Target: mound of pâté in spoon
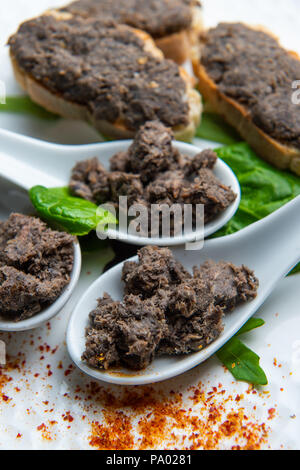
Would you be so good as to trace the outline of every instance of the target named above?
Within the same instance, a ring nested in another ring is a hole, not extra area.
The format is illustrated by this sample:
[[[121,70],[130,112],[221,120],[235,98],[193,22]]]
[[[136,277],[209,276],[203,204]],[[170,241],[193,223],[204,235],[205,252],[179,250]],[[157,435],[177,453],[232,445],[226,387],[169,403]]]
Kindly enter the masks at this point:
[[[192,276],[174,257],[169,249],[147,246],[138,251],[139,262],[126,262],[123,268],[122,279],[124,283],[124,297],[122,301],[115,301],[107,294],[98,300],[98,305],[90,314],[89,325],[86,331],[86,348],[82,359],[90,366],[100,369],[108,369],[121,366],[134,370],[143,370],[157,357],[165,355],[176,356],[200,351],[218,338],[223,330],[223,317],[240,304],[250,301],[256,297],[259,282],[252,271],[244,266],[238,267],[228,262],[206,261],[202,266],[195,268]]]
[[[0,223],[0,317],[6,320],[17,321],[25,320],[39,313],[45,308],[50,306],[59,297],[63,290],[69,283],[74,261],[73,237],[67,233],[55,231],[47,227],[45,223],[38,218],[14,213],[5,221]]]
[[[128,151],[119,153],[113,156],[110,163],[110,171],[106,170],[96,157],[79,163],[73,169],[69,185],[72,194],[98,204],[111,203],[118,208],[119,196],[128,196],[128,207],[138,204],[146,207],[149,214],[152,205],[166,205],[170,207],[174,204],[180,204],[182,208],[186,203],[193,206],[193,226],[196,218],[195,206],[200,204],[204,205],[205,224],[214,219],[233,203],[236,198],[236,194],[216,177],[213,170],[217,161],[217,154],[211,150],[204,150],[192,158],[182,154],[173,146],[173,131],[157,121],[151,121],[141,127]],[[142,227],[140,234],[146,236],[155,229],[149,221],[147,233],[144,233]],[[178,228],[173,225],[172,232],[176,232]],[[180,220],[179,228],[182,229],[182,220]],[[156,228],[159,233],[159,227]]]

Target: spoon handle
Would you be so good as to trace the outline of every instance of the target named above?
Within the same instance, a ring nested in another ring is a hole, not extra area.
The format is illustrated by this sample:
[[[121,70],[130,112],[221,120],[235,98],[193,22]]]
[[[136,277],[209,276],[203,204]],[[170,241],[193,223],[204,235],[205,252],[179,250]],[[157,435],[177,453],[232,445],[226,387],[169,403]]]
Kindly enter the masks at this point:
[[[249,233],[244,236],[251,236],[252,242],[256,240],[258,244],[261,236],[263,233],[266,240],[265,246],[271,245],[274,252],[281,256],[285,258],[286,262],[290,261],[295,263],[300,261],[300,195],[293,200],[278,210],[274,212],[271,216],[267,217],[257,224],[249,227]]]
[[[111,143],[107,144],[103,143],[82,145],[64,145],[52,143],[21,135],[0,128],[0,160],[0,175],[9,179],[14,176],[13,180],[23,188],[27,189],[35,184],[41,184],[47,186],[58,186],[65,185],[69,179],[71,168],[79,161],[99,155],[105,150],[106,145],[111,146]],[[16,181],[17,175],[12,175],[12,170],[9,171],[10,166],[15,168],[19,173],[25,175]],[[120,144],[116,142],[116,151],[112,150],[113,153],[118,153]],[[36,178],[39,174],[40,179]],[[29,176],[32,171],[32,177]]]
[[[2,152],[0,152],[0,176],[26,190],[28,190],[33,186],[37,185],[41,185],[49,187],[56,187],[61,185],[61,181],[51,176],[45,172],[43,172],[13,157]]]
[[[63,162],[64,150],[64,146],[50,143],[14,133],[0,128],[0,176],[10,181],[27,190],[31,187],[37,184],[48,186],[60,186],[63,180],[60,176],[60,163]]]
[[[266,280],[268,284],[276,282],[290,272],[290,271],[300,260],[300,195],[293,200],[267,217],[232,235],[208,242],[210,252],[214,253],[218,256],[238,261],[243,259],[243,263],[253,268],[261,278]]]

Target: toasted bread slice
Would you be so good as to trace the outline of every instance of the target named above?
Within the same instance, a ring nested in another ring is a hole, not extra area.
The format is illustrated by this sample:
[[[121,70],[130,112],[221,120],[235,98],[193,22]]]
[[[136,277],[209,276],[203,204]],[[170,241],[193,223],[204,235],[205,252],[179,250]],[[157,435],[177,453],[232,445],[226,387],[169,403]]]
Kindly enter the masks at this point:
[[[180,65],[189,60],[194,56],[197,50],[198,38],[204,28],[203,23],[202,8],[200,3],[192,8],[192,23],[190,28],[181,31],[155,40],[156,45],[164,54],[166,58],[173,60]]]
[[[199,80],[199,89],[209,107],[209,109],[223,116],[225,120],[235,128],[239,133],[263,159],[280,169],[290,170],[300,176],[300,150],[297,146],[286,143],[276,138],[254,123],[251,109],[245,105],[221,91],[219,86],[209,74],[207,69],[203,63],[199,63],[198,58],[194,56],[193,61],[194,71]],[[247,79],[251,84],[253,70],[249,67]],[[248,28],[253,30],[262,32],[267,34],[264,28]],[[227,53],[226,48],[230,51],[230,45],[224,43],[224,53]],[[295,59],[300,59],[292,52],[285,52]],[[203,35],[204,41],[201,46],[202,49],[205,41],[205,35]],[[269,33],[268,37],[273,37]],[[244,84],[239,83],[240,87]]]
[[[168,0],[121,0],[117,2],[114,0],[77,0],[56,11],[70,14],[75,17],[77,16],[85,18],[111,18],[119,24],[126,24],[135,28],[145,31],[152,37],[156,44],[162,51],[166,58],[172,59],[180,65],[191,58],[191,49],[195,46],[198,37],[203,28],[202,6],[200,0],[176,0],[171,2]]]
[[[76,94],[69,99],[60,86],[46,85],[50,81],[48,74],[52,70],[46,68],[43,72],[43,76],[39,80],[37,76],[30,68],[33,61],[37,61],[36,55],[40,54],[40,47],[39,36],[43,30],[43,25],[50,22],[52,28],[61,23],[67,28],[70,18],[68,13],[60,13],[51,11],[45,15],[22,25],[20,31],[10,39],[10,55],[16,79],[20,85],[28,94],[32,100],[52,112],[66,118],[88,121],[103,135],[114,138],[132,138],[142,122],[129,126],[124,115],[122,106],[130,106],[134,109],[135,104],[130,102],[130,98],[124,98],[124,102],[118,103],[120,110],[114,120],[99,116],[99,112],[95,113],[91,111],[91,107],[76,98]],[[191,140],[194,136],[201,117],[202,107],[201,98],[198,92],[193,88],[194,80],[187,74],[185,70],[170,62],[165,60],[162,53],[155,45],[151,37],[147,33],[126,26],[114,25],[109,25],[108,28],[119,28],[121,37],[128,35],[127,41],[133,40],[135,48],[137,40],[141,45],[140,58],[133,57],[131,67],[136,67],[137,82],[131,81],[128,86],[136,89],[136,100],[143,94],[144,81],[140,87],[138,80],[139,74],[144,73],[144,78],[149,73],[149,85],[146,97],[148,101],[145,112],[149,112],[154,118],[159,119],[160,115],[167,107],[171,107],[168,112],[171,117],[172,104],[169,100],[170,89],[160,90],[160,83],[166,82],[170,77],[182,86],[183,93],[177,95],[174,105],[173,125],[167,122],[163,122],[173,129],[176,138],[182,140]],[[141,69],[145,60],[153,60],[160,68],[162,82],[158,75],[156,84],[147,69]],[[32,61],[28,51],[24,52],[27,44],[32,48],[33,35],[32,28],[38,22],[37,45],[33,50]],[[84,67],[82,58],[75,54],[71,56],[72,67],[77,74],[77,67]],[[69,72],[58,68],[55,79],[58,81]],[[84,24],[82,28],[101,28],[98,23]],[[63,53],[73,54],[73,50],[65,52],[67,46],[63,44],[62,49]],[[176,110],[180,111],[181,115],[177,125],[176,121]],[[103,80],[103,77],[92,76],[91,81]],[[122,81],[115,85],[117,91],[123,87]],[[56,61],[56,56],[50,56],[49,60]],[[75,81],[82,79],[79,72]],[[96,44],[101,54],[101,44]],[[115,78],[119,70],[113,70]],[[155,95],[159,89],[159,101]],[[137,103],[136,107],[143,105],[142,101]],[[94,99],[95,103],[100,96],[96,95]],[[103,82],[105,87],[109,87],[109,83]],[[87,74],[87,69],[85,67],[83,74]],[[145,116],[145,121],[149,120],[149,116]],[[102,36],[105,36],[105,32],[101,31]],[[168,77],[162,77],[165,72]],[[83,59],[89,60],[84,55]],[[108,95],[105,99],[112,98]],[[153,105],[153,109],[147,109]],[[85,90],[89,94],[89,89]]]

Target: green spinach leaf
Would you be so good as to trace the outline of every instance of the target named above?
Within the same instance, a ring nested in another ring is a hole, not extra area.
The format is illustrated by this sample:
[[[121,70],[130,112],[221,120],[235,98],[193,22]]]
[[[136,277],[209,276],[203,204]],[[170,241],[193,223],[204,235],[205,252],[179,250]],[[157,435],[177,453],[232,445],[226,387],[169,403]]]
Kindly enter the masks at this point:
[[[264,320],[257,318],[252,317],[238,332],[235,336],[239,336],[243,334],[247,333],[264,325],[265,324]]]
[[[237,381],[245,381],[255,385],[267,385],[268,381],[266,376],[259,364],[260,359],[258,355],[241,342],[238,338],[239,336],[264,325],[265,324],[264,320],[257,318],[251,318],[236,334],[233,338],[220,349],[216,354],[218,358],[227,368],[235,378]]]
[[[234,217],[221,230],[212,236],[217,237],[231,234],[269,215],[293,199],[300,194],[300,178],[287,171],[278,170],[266,162],[260,159],[247,143],[240,143],[229,146],[220,148],[216,150],[218,156],[230,166],[236,175],[240,183],[242,192],[241,202],[238,210]],[[291,272],[293,273],[300,272],[300,264]]]
[[[295,274],[300,273],[300,264],[299,264],[288,274],[292,275]]]
[[[239,209],[234,217],[230,220],[228,224],[215,234],[214,233],[213,237],[225,236],[236,232],[257,221],[270,214],[300,194],[300,178],[287,171],[279,170],[275,168],[257,156],[248,144],[240,141],[241,139],[236,131],[224,121],[222,117],[216,114],[208,112],[204,112],[202,122],[197,131],[197,137],[206,139],[226,144],[227,146],[216,150],[218,156],[226,162],[232,169],[235,173],[241,185],[242,195],[241,203]],[[300,264],[291,272],[291,274],[300,273]]]
[[[29,114],[34,116],[38,118],[54,120],[59,118],[59,116],[47,111],[43,108],[36,104],[27,96],[7,96],[6,99],[6,103],[0,105],[0,112],[8,112],[14,113]]]
[[[105,226],[109,224],[117,224],[117,221],[112,213],[104,209],[100,209],[94,204],[83,199],[71,196],[69,192],[68,188],[52,188],[48,189],[42,186],[36,186],[30,189],[29,194],[31,200],[35,208],[41,217],[50,222],[54,223],[66,231],[74,235],[81,236],[89,234],[92,230],[96,228],[98,224]]]
[[[227,368],[238,381],[245,381],[255,385],[267,385],[268,381],[266,376],[259,364],[260,359],[259,356],[241,342],[237,337],[233,337],[226,345],[217,352],[217,356],[219,359]]]
[[[242,139],[236,131],[222,119],[222,117],[217,114],[212,113],[208,112],[204,112],[202,115],[201,123],[196,132],[196,137],[197,137],[216,142],[219,142],[226,145],[230,145],[237,142],[240,142]]]

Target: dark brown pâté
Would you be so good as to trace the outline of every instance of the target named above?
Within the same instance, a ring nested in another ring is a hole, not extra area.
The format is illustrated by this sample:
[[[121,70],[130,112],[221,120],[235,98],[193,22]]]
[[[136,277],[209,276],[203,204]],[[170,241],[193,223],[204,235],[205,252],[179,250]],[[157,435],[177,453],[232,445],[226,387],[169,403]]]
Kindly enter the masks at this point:
[[[40,312],[55,301],[69,282],[74,260],[74,251],[73,246],[74,238],[66,233],[52,230],[38,218],[17,214],[11,214],[8,220],[0,223],[0,308],[1,316],[16,321],[24,320]]]
[[[219,90],[228,97],[235,100],[246,108],[255,124],[266,133],[283,144],[300,148],[300,116],[299,107],[292,103],[293,82],[300,78],[300,60],[281,47],[275,38],[262,31],[258,31],[239,23],[233,24],[221,23],[216,28],[209,30],[203,38],[202,63],[211,79],[216,83]]]
[[[217,339],[223,330],[223,316],[231,311],[240,303],[246,302],[256,297],[258,282],[252,271],[245,267],[236,267],[232,263],[208,261],[194,271],[193,276],[175,259],[170,249],[148,246],[138,251],[138,262],[125,262],[123,269],[122,278],[125,288],[123,301],[114,301],[107,293],[98,302],[98,306],[90,315],[90,324],[86,332],[86,349],[82,357],[90,366],[102,369],[107,369],[117,366],[124,366],[137,371],[149,365],[156,356],[187,354],[201,350]]]
[[[155,56],[145,48],[145,42],[129,27],[101,20],[86,20],[79,18],[64,20],[58,19],[52,15],[46,15],[23,23],[16,34],[9,39],[11,51],[20,69],[41,84],[48,90],[69,102],[87,107],[93,118],[122,126],[129,130],[135,131],[148,120],[158,119],[166,125],[172,127],[188,125],[189,120],[189,106],[185,99],[187,84],[181,76],[179,67],[175,63],[160,56]]]
[[[160,38],[190,28],[192,23],[192,13],[191,8],[199,3],[194,0],[117,0],[81,0],[71,3],[59,11],[71,13],[72,15],[84,18],[102,18],[112,19],[117,22],[131,26],[145,31],[155,38]]]
[[[158,121],[151,121],[141,127],[128,151],[119,153],[112,157],[110,171],[106,171],[97,158],[79,162],[73,169],[69,185],[71,192],[75,195],[91,201],[97,204],[112,203],[118,208],[119,196],[128,196],[128,207],[138,204],[146,207],[150,216],[151,205],[166,205],[170,207],[174,204],[179,204],[183,210],[183,204],[191,204],[194,210],[197,204],[203,204],[205,221],[208,222],[217,216],[229,206],[236,199],[236,194],[228,187],[222,184],[215,175],[213,171],[218,156],[211,150],[206,150],[197,154],[194,158],[190,158],[180,153],[173,145],[173,132]],[[176,232],[175,224],[171,221],[172,233]],[[193,224],[197,223],[195,210],[193,216]],[[154,227],[148,227],[150,233]]]

